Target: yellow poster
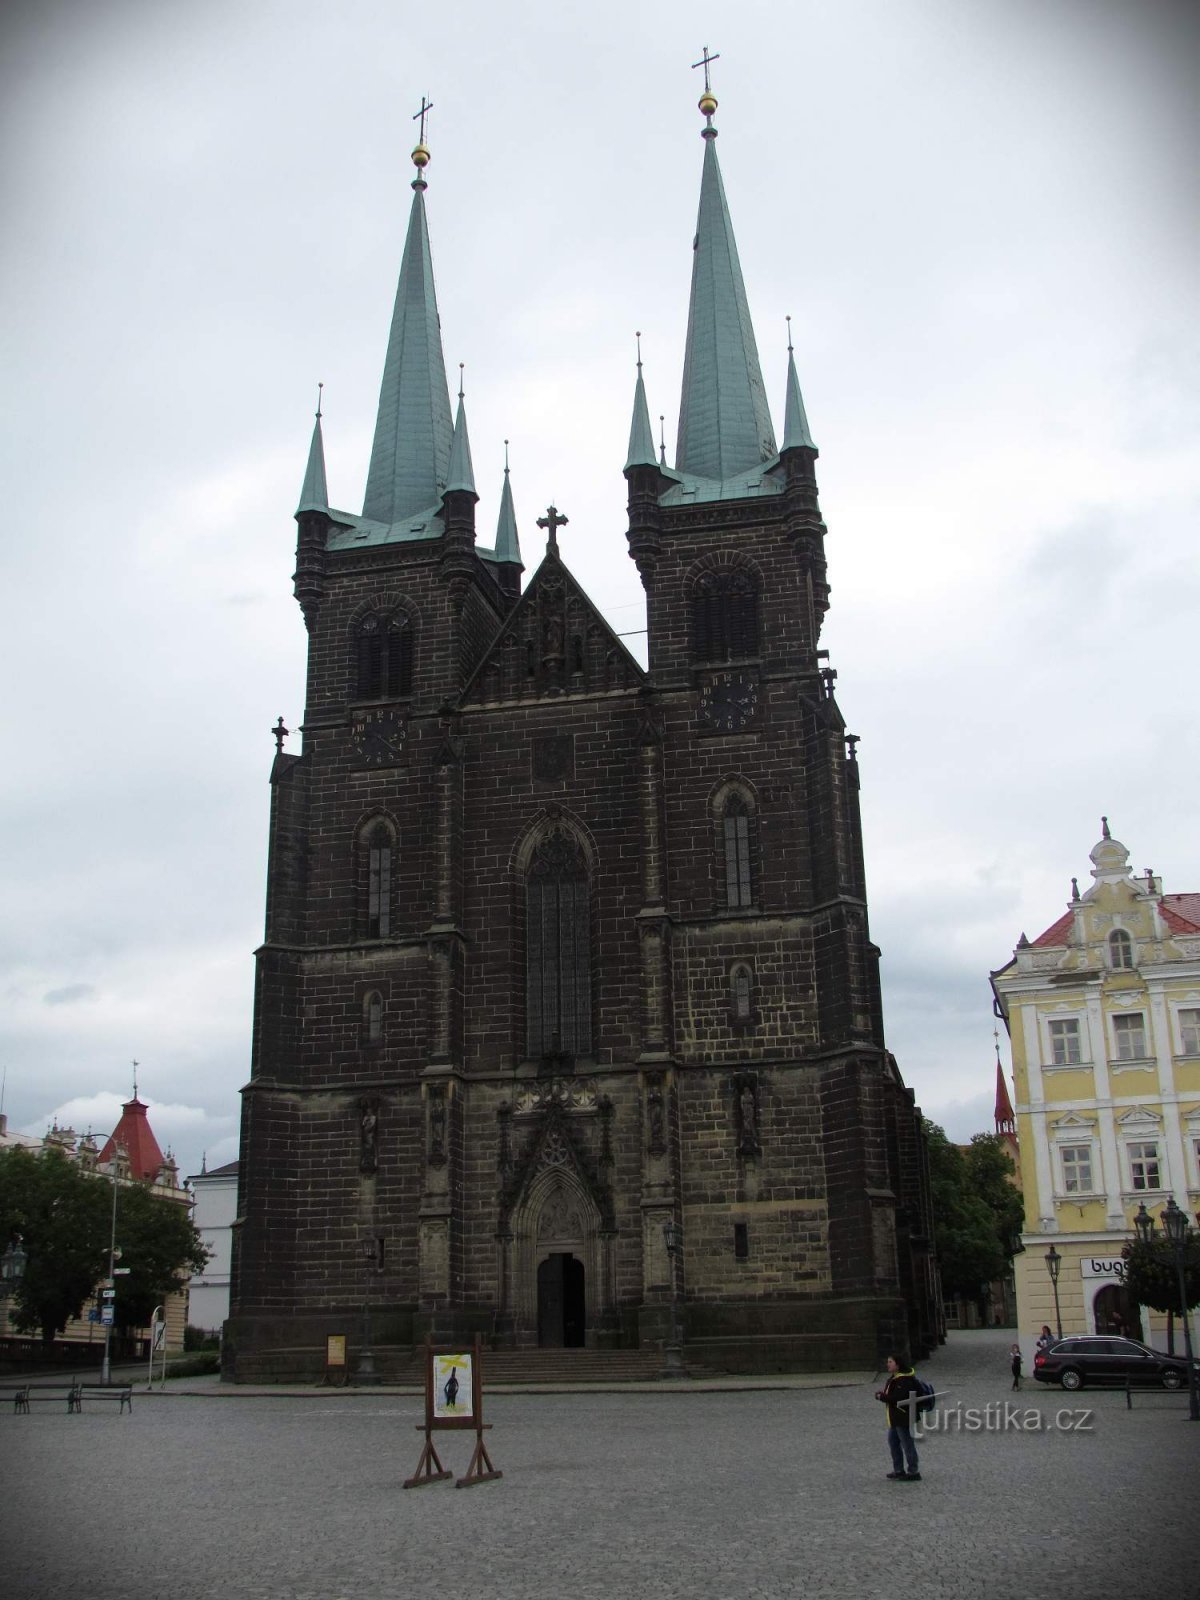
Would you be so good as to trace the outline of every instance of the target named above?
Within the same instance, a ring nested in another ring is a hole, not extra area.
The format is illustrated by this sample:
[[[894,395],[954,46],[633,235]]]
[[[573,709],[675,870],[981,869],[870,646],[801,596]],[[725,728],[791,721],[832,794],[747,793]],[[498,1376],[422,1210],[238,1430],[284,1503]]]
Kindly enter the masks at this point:
[[[472,1370],[472,1356],[468,1354],[439,1354],[433,1357],[433,1414],[436,1419],[470,1419],[473,1413]]]
[[[327,1353],[326,1362],[327,1366],[344,1366],[346,1362],[346,1337],[343,1335],[327,1336]]]

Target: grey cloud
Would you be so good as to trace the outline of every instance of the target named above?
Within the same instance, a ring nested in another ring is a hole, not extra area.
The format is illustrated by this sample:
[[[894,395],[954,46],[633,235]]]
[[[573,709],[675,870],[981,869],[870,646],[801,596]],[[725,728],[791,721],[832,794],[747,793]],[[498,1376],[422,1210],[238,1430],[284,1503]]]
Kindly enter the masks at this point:
[[[93,985],[86,983],[76,983],[48,991],[43,997],[44,1004],[52,1006],[72,1005],[95,997],[96,991]]]

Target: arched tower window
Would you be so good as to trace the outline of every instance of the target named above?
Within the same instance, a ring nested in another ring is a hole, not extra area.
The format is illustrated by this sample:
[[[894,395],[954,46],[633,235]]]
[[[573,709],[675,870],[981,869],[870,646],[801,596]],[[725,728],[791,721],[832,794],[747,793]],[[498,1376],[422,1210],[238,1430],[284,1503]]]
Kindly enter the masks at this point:
[[[412,691],[413,661],[413,631],[408,618],[402,611],[385,615],[371,611],[360,620],[355,631],[355,697],[360,700],[391,698],[409,695]]]
[[[719,662],[758,654],[758,591],[754,575],[743,567],[730,570],[706,572],[695,583],[692,594],[691,620],[692,626],[692,659],[697,662]]]
[[[361,850],[365,872],[365,933],[368,938],[386,938],[390,932],[391,884],[393,836],[385,822],[377,821],[369,827],[362,841]]]
[[[526,879],[527,1049],[534,1059],[549,1053],[586,1054],[591,1051],[591,977],[588,867],[582,847],[568,831],[558,828],[541,841],[529,864]]]
[[[732,969],[730,980],[730,1007],[734,1023],[744,1023],[750,1021],[752,1013],[752,975],[749,966],[739,964]]]
[[[734,790],[725,800],[719,819],[725,906],[729,909],[746,909],[754,904],[755,875],[753,857],[753,813],[745,796]]]
[[[1134,967],[1133,945],[1130,935],[1125,930],[1117,929],[1111,933],[1108,940],[1110,963],[1115,970],[1128,970]]]
[[[363,1014],[364,1035],[368,1044],[379,1044],[383,1039],[383,998],[377,990],[367,994],[364,1001]]]

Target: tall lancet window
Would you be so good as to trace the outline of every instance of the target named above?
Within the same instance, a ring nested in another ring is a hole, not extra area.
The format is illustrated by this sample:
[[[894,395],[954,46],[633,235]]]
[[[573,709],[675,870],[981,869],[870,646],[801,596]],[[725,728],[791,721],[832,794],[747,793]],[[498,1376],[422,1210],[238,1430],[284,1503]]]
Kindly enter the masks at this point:
[[[527,1048],[533,1059],[549,1053],[588,1054],[591,1048],[591,981],[588,868],[580,844],[567,831],[555,830],[540,843],[526,873]]]
[[[366,837],[364,848],[367,870],[366,933],[369,938],[385,938],[390,932],[391,871],[392,861],[392,836],[386,825],[381,822],[373,826]]]
[[[744,909],[753,906],[753,889],[751,814],[748,805],[741,795],[734,793],[726,801],[721,819],[725,889],[725,904],[730,909]]]
[[[744,568],[704,573],[695,583],[692,596],[692,657],[696,662],[720,662],[758,654],[758,592],[753,574]]]

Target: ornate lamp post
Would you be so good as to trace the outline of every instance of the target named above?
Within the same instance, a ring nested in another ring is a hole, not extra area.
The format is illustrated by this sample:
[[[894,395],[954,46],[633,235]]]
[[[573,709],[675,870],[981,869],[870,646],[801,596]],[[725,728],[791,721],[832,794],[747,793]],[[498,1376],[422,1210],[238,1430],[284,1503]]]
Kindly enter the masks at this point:
[[[1200,1421],[1200,1396],[1197,1373],[1194,1361],[1187,1301],[1185,1266],[1187,1247],[1191,1231],[1186,1214],[1172,1197],[1163,1211],[1161,1218],[1165,1235],[1173,1251],[1178,1277],[1180,1302],[1189,1385],[1189,1420]]]
[[[663,1237],[669,1260],[671,1321],[669,1342],[664,1351],[663,1377],[678,1378],[687,1376],[683,1362],[678,1320],[677,1273],[676,1257],[682,1252],[682,1227],[672,1218],[663,1223]]]
[[[29,1255],[24,1249],[21,1238],[18,1234],[9,1244],[0,1257],[0,1300],[7,1300],[23,1278]]]
[[[1045,1254],[1046,1265],[1052,1284],[1055,1310],[1057,1339],[1061,1340],[1063,1336],[1062,1331],[1061,1317],[1058,1288],[1059,1275],[1063,1259],[1053,1244]]]

